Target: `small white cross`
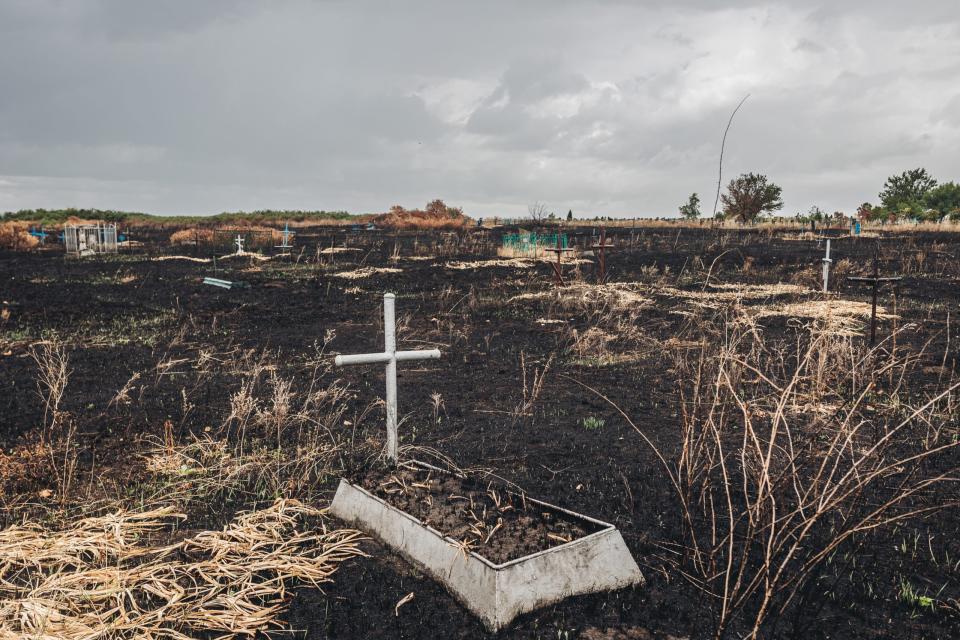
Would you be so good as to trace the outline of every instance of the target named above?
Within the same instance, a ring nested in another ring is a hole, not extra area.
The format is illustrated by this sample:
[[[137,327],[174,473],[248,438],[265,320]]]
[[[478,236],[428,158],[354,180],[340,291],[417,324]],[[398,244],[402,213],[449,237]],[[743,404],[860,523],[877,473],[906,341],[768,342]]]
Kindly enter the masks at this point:
[[[235,243],[237,247],[237,254],[243,254],[244,252],[243,246],[244,242],[244,238],[238,234],[235,239]]]
[[[823,291],[825,294],[828,290],[828,283],[830,268],[832,261],[830,257],[831,240],[828,238],[826,241],[826,249],[825,256],[822,260],[823,264]]]
[[[395,298],[394,293],[384,293],[384,319],[385,351],[380,353],[349,355],[338,355],[335,359],[336,366],[379,363],[386,363],[387,457],[391,464],[396,464],[398,456],[397,451],[398,442],[397,427],[397,392],[396,369],[397,362],[424,359],[439,359],[441,354],[439,349],[403,351],[396,351]]]

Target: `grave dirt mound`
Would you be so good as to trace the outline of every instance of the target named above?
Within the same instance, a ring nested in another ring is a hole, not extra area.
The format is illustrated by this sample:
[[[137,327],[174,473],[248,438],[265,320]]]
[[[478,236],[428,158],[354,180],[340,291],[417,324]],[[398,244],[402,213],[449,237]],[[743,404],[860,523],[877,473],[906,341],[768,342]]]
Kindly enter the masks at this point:
[[[394,470],[374,470],[355,480],[358,484],[380,498],[462,544],[464,550],[473,551],[495,563],[500,564],[579,539],[601,529],[587,521],[570,517],[562,512],[543,508],[532,502],[528,503],[524,494],[515,492],[492,480],[485,481],[475,478],[463,478],[422,469],[399,468]]]

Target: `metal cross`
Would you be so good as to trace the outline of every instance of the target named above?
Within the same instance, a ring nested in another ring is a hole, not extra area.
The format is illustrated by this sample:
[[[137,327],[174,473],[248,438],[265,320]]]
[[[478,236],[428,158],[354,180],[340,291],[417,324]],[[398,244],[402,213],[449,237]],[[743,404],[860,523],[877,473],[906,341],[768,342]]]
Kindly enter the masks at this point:
[[[547,247],[544,250],[548,252],[555,252],[557,257],[555,264],[554,262],[550,263],[555,275],[555,280],[558,286],[564,286],[565,284],[562,273],[561,266],[561,258],[563,253],[573,251],[572,247],[562,247],[562,235],[558,231],[556,238],[556,247],[554,248]]]
[[[384,293],[384,325],[385,347],[384,352],[352,355],[338,355],[335,359],[336,366],[381,363],[386,363],[386,392],[387,458],[391,464],[396,464],[398,443],[397,426],[397,391],[396,370],[397,362],[425,359],[439,359],[441,355],[439,349],[403,351],[396,351],[395,297],[394,293]]]
[[[887,283],[899,283],[903,277],[898,276],[888,277],[880,277],[879,272],[879,250],[874,254],[873,267],[873,275],[865,277],[861,276],[852,276],[847,278],[848,281],[862,283],[867,283],[872,284],[871,336],[870,343],[872,347],[876,343],[877,311],[877,304],[878,290],[881,285]]]
[[[825,256],[822,260],[823,264],[823,291],[825,294],[828,290],[828,283],[831,260],[830,255],[831,240],[827,238],[826,241],[826,249]]]
[[[595,251],[598,257],[598,261],[597,280],[598,284],[605,284],[607,273],[606,266],[606,251],[616,249],[615,245],[613,241],[607,242],[606,231],[605,227],[601,227],[600,232],[599,241],[597,244],[591,245],[590,249]]]
[[[239,234],[235,238],[235,243],[237,247],[237,254],[243,254],[244,252],[243,243],[244,245],[244,238]]]

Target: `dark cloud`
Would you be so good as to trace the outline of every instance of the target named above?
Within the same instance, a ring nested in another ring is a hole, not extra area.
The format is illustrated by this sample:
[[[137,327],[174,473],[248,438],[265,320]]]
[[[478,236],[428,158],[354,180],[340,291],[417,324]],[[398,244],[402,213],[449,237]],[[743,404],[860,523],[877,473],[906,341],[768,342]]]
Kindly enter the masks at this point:
[[[725,173],[763,171],[783,186],[788,209],[849,209],[874,196],[887,175],[912,166],[927,166],[940,179],[960,179],[960,97],[953,89],[960,77],[960,21],[953,1],[807,3],[621,1],[447,2],[299,1],[272,3],[217,0],[194,2],[9,0],[0,5],[0,210],[39,206],[94,206],[174,213],[262,207],[331,208],[370,211],[442,197],[480,215],[522,215],[533,199],[586,214],[671,215],[691,191],[713,192],[721,133],[730,112],[744,94],[752,94],[731,129]]]

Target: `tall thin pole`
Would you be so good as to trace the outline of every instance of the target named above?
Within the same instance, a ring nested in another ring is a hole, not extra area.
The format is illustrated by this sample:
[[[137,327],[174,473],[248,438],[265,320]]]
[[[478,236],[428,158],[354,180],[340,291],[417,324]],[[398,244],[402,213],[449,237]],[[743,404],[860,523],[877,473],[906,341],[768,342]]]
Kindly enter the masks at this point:
[[[877,303],[879,280],[878,256],[875,252],[874,259],[872,299],[871,324],[871,346],[875,345],[876,337],[876,325]]]
[[[384,293],[384,319],[385,353],[390,356],[385,369],[386,375],[387,451],[387,458],[391,464],[396,464],[398,456],[397,412],[396,347],[395,312],[395,293]]]
[[[823,259],[823,291],[825,294],[828,290],[828,284],[830,263],[832,262],[830,255],[831,240],[828,238],[826,241],[826,251],[825,256]]]

